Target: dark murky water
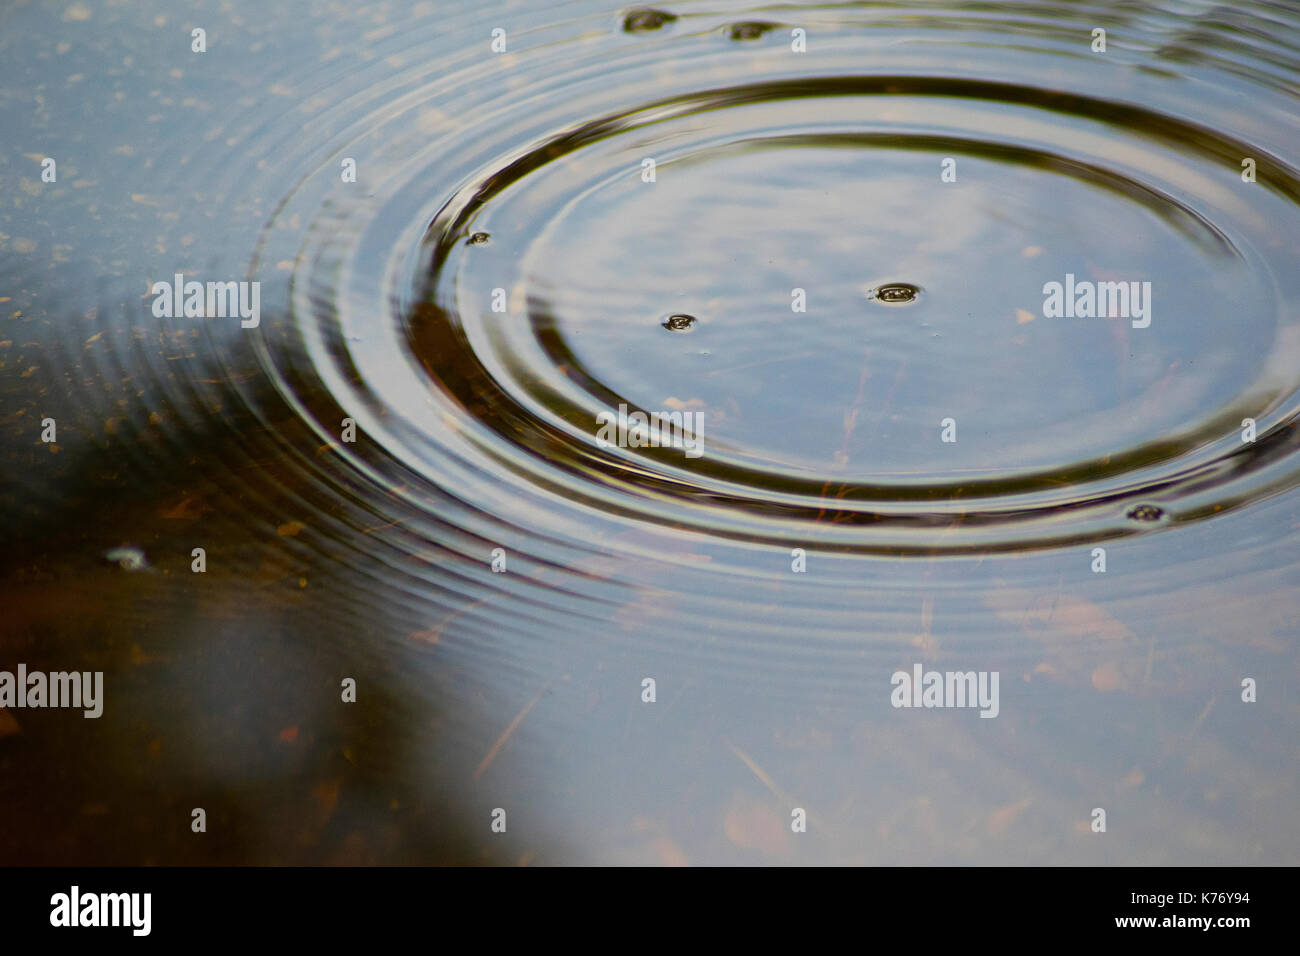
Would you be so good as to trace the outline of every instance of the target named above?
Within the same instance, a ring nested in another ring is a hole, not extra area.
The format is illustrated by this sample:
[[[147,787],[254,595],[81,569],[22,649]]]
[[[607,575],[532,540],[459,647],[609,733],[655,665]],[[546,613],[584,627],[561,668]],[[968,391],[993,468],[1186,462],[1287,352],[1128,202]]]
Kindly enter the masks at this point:
[[[876,3],[755,7],[725,1],[633,9],[596,3],[331,6],[200,3],[193,15],[150,4],[24,3],[0,15],[0,501],[5,512],[0,669],[104,671],[104,716],[11,707],[0,713],[0,861],[12,862],[1295,863],[1300,579],[1300,173],[1300,10],[1282,3]],[[915,667],[1000,674],[998,714],[891,706],[891,675]],[[153,283],[259,281],[260,319],[155,316]],[[1048,285],[1136,284],[1090,316],[1050,314]],[[677,447],[604,440],[638,413],[683,424]],[[208,833],[191,833],[192,808],[207,810]],[[793,807],[807,810],[808,832],[790,832]]]

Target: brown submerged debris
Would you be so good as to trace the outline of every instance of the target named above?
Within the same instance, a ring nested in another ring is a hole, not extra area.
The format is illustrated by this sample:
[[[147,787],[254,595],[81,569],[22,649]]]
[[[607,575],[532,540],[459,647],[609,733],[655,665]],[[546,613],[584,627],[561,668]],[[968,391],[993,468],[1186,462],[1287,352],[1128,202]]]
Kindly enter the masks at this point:
[[[550,688],[554,681],[548,681],[515,717],[499,737],[482,760],[474,772],[473,779],[477,780],[487,770],[527,715]]]
[[[1034,802],[1030,796],[1019,801],[1006,805],[990,814],[988,825],[989,833],[995,835],[1003,831],[1026,809]]]
[[[1150,642],[1141,640],[1124,624],[1101,607],[1085,599],[1059,591],[1035,592],[1003,586],[985,598],[985,604],[1004,623],[1043,644],[1045,656],[1025,679],[1041,676],[1073,686],[1090,686],[1100,693],[1137,692],[1150,682],[1155,653]]]
[[[724,817],[724,830],[729,841],[738,848],[756,850],[770,857],[787,857],[792,851],[791,835],[786,820],[767,803],[737,791]]]

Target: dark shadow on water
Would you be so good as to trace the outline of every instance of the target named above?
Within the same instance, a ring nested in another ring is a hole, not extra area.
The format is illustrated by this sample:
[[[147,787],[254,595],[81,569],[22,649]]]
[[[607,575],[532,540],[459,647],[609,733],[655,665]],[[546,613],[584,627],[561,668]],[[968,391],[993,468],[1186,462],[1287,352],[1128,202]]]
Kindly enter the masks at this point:
[[[491,835],[489,810],[471,804],[469,767],[447,755],[442,727],[447,721],[425,646],[393,636],[400,623],[369,598],[370,582],[346,565],[328,560],[329,541],[313,541],[315,530],[271,517],[302,512],[265,429],[250,416],[212,416],[200,429],[142,435],[127,456],[118,437],[85,442],[72,426],[60,430],[57,455],[39,442],[37,421],[11,422],[2,460],[5,546],[0,553],[0,670],[105,672],[102,717],[88,720],[77,710],[11,708],[0,726],[0,818],[14,822],[0,838],[0,862],[8,864],[380,864],[516,862],[528,851]],[[104,559],[104,552],[121,544],[141,548],[149,565],[133,572]],[[241,486],[237,464],[256,462],[257,481]],[[193,547],[206,549],[206,573],[191,570]],[[343,679],[356,681],[356,703],[341,701]],[[191,831],[193,809],[206,811],[206,833]],[[55,420],[76,421],[76,392],[66,417],[50,402]]]

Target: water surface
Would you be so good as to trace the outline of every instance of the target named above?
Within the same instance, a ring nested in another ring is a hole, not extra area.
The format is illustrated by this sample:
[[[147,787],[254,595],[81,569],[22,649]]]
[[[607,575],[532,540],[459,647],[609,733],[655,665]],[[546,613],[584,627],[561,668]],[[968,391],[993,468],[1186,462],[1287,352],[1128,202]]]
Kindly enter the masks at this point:
[[[1294,863],[1295,857],[1300,465],[1300,183],[1296,170],[1300,14],[1280,3],[675,3],[652,9],[602,4],[257,5],[239,0],[178,13],[163,5],[19,4],[0,16],[0,252],[0,505],[5,513],[0,668],[104,670],[105,716],[19,709],[0,713],[2,860],[73,863]],[[914,667],[1000,674],[999,712],[891,707],[891,675]],[[154,316],[152,282],[186,279],[260,281],[261,321]],[[1145,319],[1045,315],[1045,283],[1151,283]],[[697,421],[703,451],[601,444],[600,415],[621,408]],[[135,571],[103,557],[119,546],[144,552]],[[190,832],[192,808],[207,809],[208,833]],[[340,701],[342,679],[357,680],[357,703]]]

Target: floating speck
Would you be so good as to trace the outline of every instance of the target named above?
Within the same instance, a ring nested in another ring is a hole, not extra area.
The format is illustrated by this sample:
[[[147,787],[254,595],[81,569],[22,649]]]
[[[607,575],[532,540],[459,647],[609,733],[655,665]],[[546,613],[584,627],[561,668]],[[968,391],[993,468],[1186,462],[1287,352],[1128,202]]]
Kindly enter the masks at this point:
[[[729,25],[728,31],[729,39],[736,41],[756,40],[777,27],[775,23],[760,21],[744,21]]]
[[[676,20],[677,16],[669,12],[648,8],[639,8],[629,11],[625,16],[623,22],[623,30],[628,33],[645,32],[659,29],[665,24]]]
[[[1141,504],[1130,508],[1126,514],[1127,518],[1134,521],[1145,522],[1153,522],[1161,520],[1165,514],[1164,510],[1155,505],[1149,504]]]
[[[685,332],[690,330],[696,321],[696,317],[686,314],[673,314],[666,317],[662,322],[663,327],[671,331],[678,332]]]
[[[468,245],[479,246],[489,245],[491,239],[490,234],[486,232],[475,232],[468,237],[467,242]]]
[[[919,295],[921,291],[920,287],[907,283],[900,282],[881,285],[868,293],[868,299],[888,304],[904,304],[914,301]]]
[[[138,571],[147,568],[147,563],[144,552],[138,548],[126,546],[106,550],[103,556],[107,561],[118,564],[124,571]]]

